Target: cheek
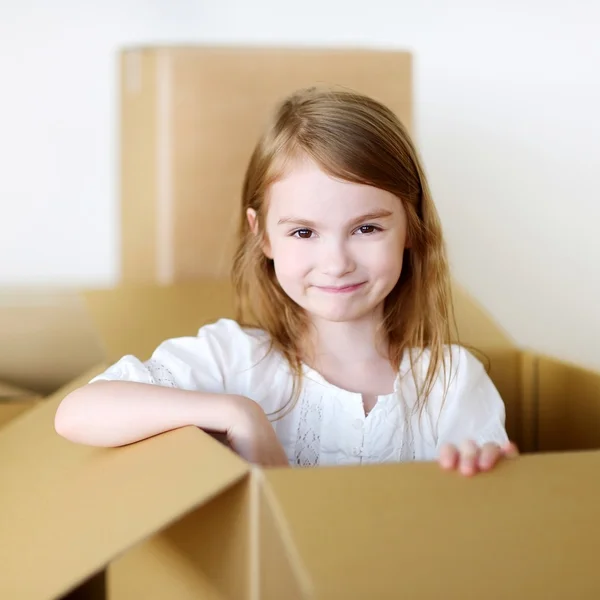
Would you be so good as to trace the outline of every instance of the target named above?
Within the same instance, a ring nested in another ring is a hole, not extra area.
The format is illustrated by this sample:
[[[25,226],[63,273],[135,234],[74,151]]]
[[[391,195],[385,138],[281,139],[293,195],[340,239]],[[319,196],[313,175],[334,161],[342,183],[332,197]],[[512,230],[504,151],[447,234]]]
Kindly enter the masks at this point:
[[[404,245],[396,243],[396,240],[389,240],[389,241],[374,248],[374,252],[369,253],[368,257],[370,270],[382,276],[393,277],[399,277],[402,269],[404,250]]]
[[[399,273],[402,267],[402,253],[395,253],[393,254],[387,253],[381,255],[374,263],[374,268],[382,274],[390,274]]]
[[[285,239],[273,240],[271,246],[275,270],[278,278],[285,279],[289,279],[303,275],[309,270],[309,254],[296,239]]]

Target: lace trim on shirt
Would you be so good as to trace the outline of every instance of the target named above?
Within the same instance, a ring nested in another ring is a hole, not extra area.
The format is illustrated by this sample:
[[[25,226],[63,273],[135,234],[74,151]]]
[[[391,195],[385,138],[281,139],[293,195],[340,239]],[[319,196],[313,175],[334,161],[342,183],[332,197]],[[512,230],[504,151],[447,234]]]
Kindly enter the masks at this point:
[[[158,385],[166,387],[176,388],[177,386],[173,373],[165,366],[153,358],[144,363],[151,380],[150,383],[154,385]]]
[[[322,396],[311,402],[309,394],[305,394],[300,405],[299,421],[295,451],[295,464],[299,466],[309,467],[318,465],[320,461],[320,435],[323,417],[323,400]]]
[[[398,399],[402,406],[403,420],[403,432],[401,444],[399,452],[399,457],[400,461],[414,461],[416,457],[412,419],[412,412],[410,411],[406,400],[402,394],[397,393]]]

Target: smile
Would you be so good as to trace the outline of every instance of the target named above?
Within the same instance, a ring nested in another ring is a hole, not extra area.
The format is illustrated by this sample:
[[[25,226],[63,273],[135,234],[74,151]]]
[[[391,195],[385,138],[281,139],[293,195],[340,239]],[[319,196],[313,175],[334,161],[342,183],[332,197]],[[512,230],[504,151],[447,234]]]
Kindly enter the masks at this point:
[[[366,283],[364,282],[360,283],[343,286],[314,286],[320,290],[327,293],[337,294],[341,294],[350,293],[355,291],[362,287]]]

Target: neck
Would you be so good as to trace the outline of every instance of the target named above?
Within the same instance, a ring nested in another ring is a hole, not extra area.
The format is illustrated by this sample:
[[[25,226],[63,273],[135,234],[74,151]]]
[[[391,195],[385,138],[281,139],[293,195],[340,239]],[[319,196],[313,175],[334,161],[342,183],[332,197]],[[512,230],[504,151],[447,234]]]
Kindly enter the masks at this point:
[[[355,363],[362,364],[388,357],[387,339],[381,334],[381,315],[374,316],[357,321],[349,322],[335,322],[316,319],[312,319],[306,346],[307,350],[306,355],[310,362],[317,365],[323,362],[341,363],[347,365]]]

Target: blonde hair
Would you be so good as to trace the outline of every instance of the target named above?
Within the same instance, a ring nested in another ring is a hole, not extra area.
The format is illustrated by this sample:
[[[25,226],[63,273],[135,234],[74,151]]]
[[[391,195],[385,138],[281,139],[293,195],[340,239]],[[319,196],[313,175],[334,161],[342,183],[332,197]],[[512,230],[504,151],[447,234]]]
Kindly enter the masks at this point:
[[[292,399],[287,408],[293,408],[300,388],[303,360],[299,346],[308,326],[307,316],[283,291],[276,278],[273,263],[263,252],[267,206],[266,197],[270,185],[283,176],[290,161],[303,157],[311,158],[328,174],[346,181],[373,186],[394,194],[403,204],[407,217],[407,234],[410,247],[406,249],[401,276],[384,303],[384,326],[389,342],[389,359],[397,371],[405,353],[409,351],[411,371],[418,390],[417,408],[422,411],[441,367],[446,371],[444,347],[452,338],[454,322],[451,298],[449,271],[440,222],[417,152],[404,126],[389,108],[372,98],[352,91],[310,88],[293,93],[278,106],[252,153],[243,185],[238,244],[232,268],[232,277],[237,303],[237,316],[241,323],[252,323],[265,331],[272,341],[269,350],[277,350],[287,359],[294,376]],[[430,352],[429,365],[424,377],[418,372],[416,365],[425,349]],[[256,211],[258,228],[256,235],[251,231],[246,215],[249,208]]]

